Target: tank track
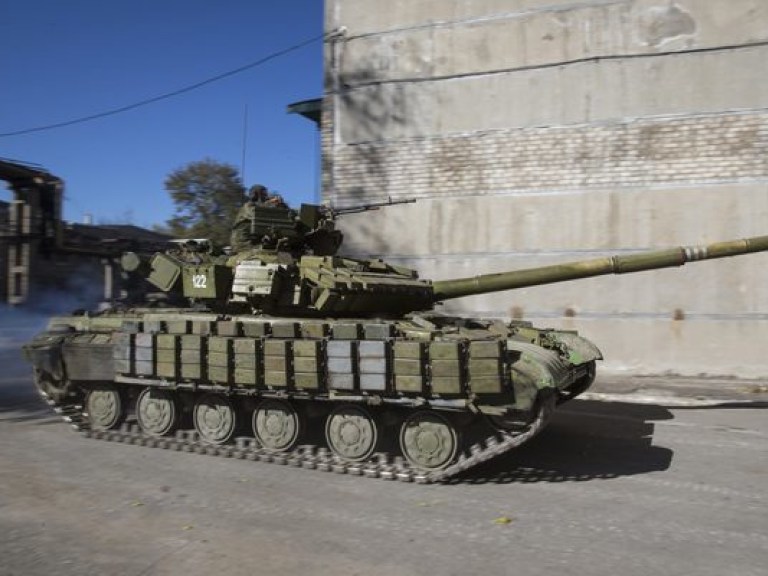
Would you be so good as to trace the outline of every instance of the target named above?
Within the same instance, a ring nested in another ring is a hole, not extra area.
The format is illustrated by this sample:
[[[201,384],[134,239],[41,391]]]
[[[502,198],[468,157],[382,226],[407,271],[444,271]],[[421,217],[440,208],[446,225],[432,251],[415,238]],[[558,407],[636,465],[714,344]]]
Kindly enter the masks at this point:
[[[428,472],[415,469],[402,457],[377,452],[368,462],[349,462],[340,458],[324,447],[306,444],[297,447],[291,451],[276,453],[261,448],[254,437],[236,437],[235,444],[215,445],[202,442],[196,430],[179,430],[172,436],[158,438],[144,434],[137,424],[125,423],[113,430],[94,430],[90,428],[87,415],[80,404],[53,401],[44,390],[38,389],[42,397],[62,419],[86,438],[222,457],[264,462],[342,474],[426,484],[444,483],[470,469],[502,455],[520,446],[530,440],[546,426],[554,410],[555,400],[554,395],[541,402],[535,419],[526,426],[514,431],[508,431],[489,426],[494,433],[464,450],[455,463],[441,470]]]

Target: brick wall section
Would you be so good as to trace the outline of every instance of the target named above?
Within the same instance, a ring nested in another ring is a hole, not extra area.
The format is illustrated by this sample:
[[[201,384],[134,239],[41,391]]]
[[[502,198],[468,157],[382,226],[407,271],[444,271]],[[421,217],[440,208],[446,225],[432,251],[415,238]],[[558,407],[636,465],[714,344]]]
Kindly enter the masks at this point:
[[[321,152],[321,160],[322,166],[321,173],[322,193],[324,196],[334,189],[333,174],[334,144],[333,131],[334,133],[333,114],[333,96],[327,96],[322,100],[321,111],[320,140]]]
[[[333,163],[333,201],[339,204],[384,196],[430,197],[532,190],[570,190],[590,188],[724,182],[768,178],[768,111],[649,119],[574,126],[497,130],[467,134],[332,146],[332,125],[326,121],[323,151],[326,163]],[[325,116],[330,117],[330,105]]]

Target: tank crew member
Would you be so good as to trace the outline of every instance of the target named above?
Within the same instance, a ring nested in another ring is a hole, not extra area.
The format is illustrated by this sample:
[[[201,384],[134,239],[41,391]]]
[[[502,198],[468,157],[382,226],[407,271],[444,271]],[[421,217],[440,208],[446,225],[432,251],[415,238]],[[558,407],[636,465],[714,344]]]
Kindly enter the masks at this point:
[[[249,203],[263,204],[269,206],[275,206],[283,208],[287,208],[288,206],[279,194],[271,193],[268,190],[265,186],[258,184],[253,186],[249,190]],[[247,204],[243,207],[246,208]]]
[[[251,187],[248,193],[249,199],[239,210],[236,216],[232,229],[230,240],[231,249],[236,252],[246,250],[253,247],[257,240],[253,238],[252,223],[254,219],[256,206],[288,208],[288,206],[280,195],[276,194],[271,194],[265,186],[258,184]]]

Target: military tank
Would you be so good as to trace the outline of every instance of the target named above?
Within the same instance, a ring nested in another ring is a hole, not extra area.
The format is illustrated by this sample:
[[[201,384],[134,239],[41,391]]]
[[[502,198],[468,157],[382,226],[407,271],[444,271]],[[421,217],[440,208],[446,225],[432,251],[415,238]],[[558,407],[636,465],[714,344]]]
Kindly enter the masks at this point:
[[[440,302],[465,296],[609,274],[631,273],[768,250],[768,236],[605,258],[443,281],[422,280],[416,271],[379,260],[353,259],[337,255],[343,238],[334,221],[345,212],[376,209],[391,202],[340,210],[305,204],[299,209],[253,202],[235,225],[232,254],[224,253],[201,241],[179,242],[149,257],[127,252],[121,261],[126,274],[145,279],[152,290],[105,310],[52,318],[47,329],[23,347],[41,394],[76,428],[92,438],[272,462],[343,473],[420,482],[442,481],[525,443],[543,429],[556,406],[582,394],[593,383],[600,349],[576,332],[538,328],[524,321],[455,317],[433,311]]]

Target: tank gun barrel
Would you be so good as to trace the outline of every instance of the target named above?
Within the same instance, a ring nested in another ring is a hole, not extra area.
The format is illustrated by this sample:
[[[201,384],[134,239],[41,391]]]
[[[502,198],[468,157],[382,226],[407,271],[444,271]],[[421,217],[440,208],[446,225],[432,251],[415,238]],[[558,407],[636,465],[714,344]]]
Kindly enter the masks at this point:
[[[695,261],[728,257],[757,252],[768,251],[768,235],[697,246],[681,247],[630,255],[606,257],[500,273],[481,275],[473,277],[433,282],[434,296],[436,301],[538,285],[611,274],[623,274],[670,267],[676,267]]]

